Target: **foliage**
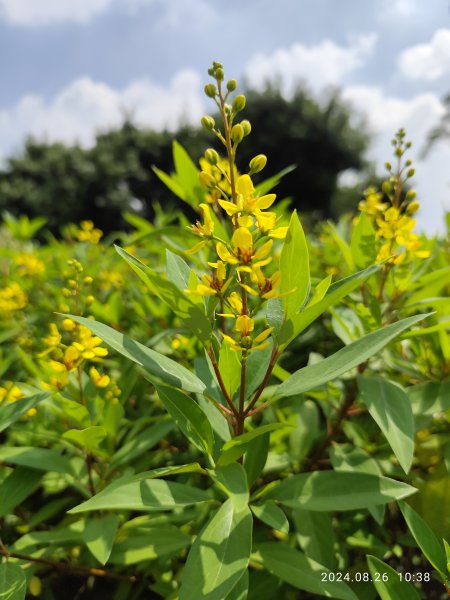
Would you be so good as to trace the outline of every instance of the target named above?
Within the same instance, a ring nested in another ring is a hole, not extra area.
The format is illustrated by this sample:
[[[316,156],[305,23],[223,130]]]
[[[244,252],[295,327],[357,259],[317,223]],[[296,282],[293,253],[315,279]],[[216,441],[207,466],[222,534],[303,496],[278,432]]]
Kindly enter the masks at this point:
[[[381,190],[368,188],[356,214],[305,233],[296,210],[292,212],[270,191],[282,175],[256,180],[267,164],[267,156],[257,153],[245,168],[239,152],[252,127],[239,117],[247,99],[235,93],[236,81],[225,82],[221,64],[213,63],[205,93],[215,102],[222,119],[204,116],[201,123],[219,144],[204,151],[200,172],[181,144],[174,143],[175,170],[171,175],[158,167],[155,173],[197,216],[193,224],[181,213],[157,210],[153,223],[131,214],[125,216],[133,231],[116,235],[117,248],[90,219],[64,228],[61,240],[48,235],[44,246],[32,239],[44,222],[7,216],[0,233],[0,436],[0,555],[0,591],[8,597],[77,598],[147,599],[330,598],[441,598],[448,589],[448,512],[450,351],[448,329],[450,273],[446,240],[425,238],[413,232],[418,202],[406,185],[414,175],[403,130],[394,137],[394,166],[387,164],[388,175]]]

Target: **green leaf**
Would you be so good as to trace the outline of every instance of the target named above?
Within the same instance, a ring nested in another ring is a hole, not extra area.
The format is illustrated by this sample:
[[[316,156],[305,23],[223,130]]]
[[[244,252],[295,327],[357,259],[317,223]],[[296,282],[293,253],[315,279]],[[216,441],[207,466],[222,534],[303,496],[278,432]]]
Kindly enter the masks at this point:
[[[283,325],[284,319],[283,304],[281,298],[270,298],[266,304],[266,318],[269,326],[274,328],[274,330],[272,334],[275,339],[277,339],[279,335]]]
[[[113,469],[130,462],[148,450],[152,448],[169,433],[174,429],[175,423],[171,420],[164,420],[147,428],[121,446],[117,452],[113,456],[110,462],[110,467]]]
[[[270,527],[278,531],[285,533],[289,533],[289,522],[283,510],[276,505],[273,501],[269,500],[262,503],[254,505],[249,505],[253,513],[258,519],[266,524]]]
[[[330,572],[327,568],[298,551],[282,543],[267,542],[259,544],[254,548],[257,552],[256,557],[268,571],[282,580],[297,588],[319,596],[326,596],[334,599],[347,600],[359,600],[350,588],[342,581],[322,581],[324,573]]]
[[[331,285],[323,299],[311,306],[308,306],[301,312],[292,316],[282,327],[279,336],[279,343],[284,347],[310,325],[314,321],[329,308],[339,302],[347,295],[356,288],[369,277],[380,269],[380,265],[373,265],[368,268],[340,280]]]
[[[235,463],[217,468],[215,471],[211,471],[211,475],[220,488],[230,497],[235,507],[236,511],[244,510],[247,506],[249,501],[249,491],[246,473],[243,466],[238,463]]]
[[[188,556],[182,578],[182,584],[179,594],[179,600],[216,600],[226,597],[237,584],[246,571],[251,550],[252,528],[252,517],[249,508],[238,512],[230,498],[223,504],[196,539]]]
[[[31,409],[38,405],[41,402],[49,397],[49,393],[39,393],[29,397],[19,399],[16,402],[7,404],[3,403],[0,407],[0,432],[2,432],[12,424],[17,421]]]
[[[237,353],[231,350],[231,348],[228,343],[223,342],[220,349],[219,356],[219,369],[226,388],[231,398],[240,384],[241,368],[241,364]]]
[[[415,425],[410,401],[405,391],[401,386],[380,377],[368,377],[358,376],[358,386],[363,400],[370,414],[382,431],[405,473],[409,472],[413,460]]]
[[[110,564],[128,565],[135,564],[142,561],[155,560],[176,554],[188,546],[191,542],[191,537],[177,528],[173,527],[154,527],[146,529],[145,535],[132,535],[115,543],[109,560]]]
[[[8,562],[0,564],[0,600],[24,600],[25,598],[27,586],[25,573],[21,567],[15,564]]]
[[[192,201],[188,201],[187,196],[185,191],[174,176],[171,176],[154,166],[151,168],[158,177],[174,194],[182,200],[187,202],[192,205]]]
[[[270,443],[270,431],[252,440],[248,446],[247,449],[244,461],[244,465],[247,475],[248,485],[252,486],[261,474],[265,466],[268,455]]]
[[[375,230],[369,217],[362,212],[359,216],[358,222],[353,230],[350,245],[353,259],[357,268],[363,268],[373,263],[376,258],[377,253],[375,239]]]
[[[283,298],[284,315],[286,320],[297,312],[304,303],[308,295],[310,287],[310,278],[309,255],[306,239],[299,219],[295,210],[292,215],[282,250],[280,260],[280,267],[281,277],[280,292],[289,294]]]
[[[98,560],[100,564],[105,565],[109,558],[112,548],[119,523],[119,518],[114,515],[107,515],[89,520],[83,533],[83,540],[86,545],[93,556]]]
[[[247,358],[246,379],[246,395],[248,399],[258,387],[262,381],[268,369],[271,357],[273,346],[272,340],[270,340],[268,346],[256,352],[251,352]]]
[[[367,560],[373,583],[379,595],[381,600],[420,600],[421,596],[413,585],[405,581],[400,580],[399,573],[382,561],[374,556],[368,555]],[[386,581],[383,581],[383,574],[385,577]]]
[[[155,294],[175,312],[179,316],[184,320],[185,324],[201,342],[209,341],[212,333],[211,324],[201,308],[200,305],[195,303],[173,283],[154,271],[146,265],[120,247],[115,246],[117,252],[131,267],[149,289]]]
[[[293,511],[293,517],[297,534],[297,538],[300,546],[307,556],[312,559],[323,565],[331,570],[335,570],[337,563],[335,555],[335,535],[330,514],[322,512],[317,512],[298,509]]]
[[[35,469],[55,472],[65,474],[73,474],[72,465],[69,458],[62,455],[59,451],[50,449],[45,449],[34,447],[24,447],[26,446],[16,447],[2,446],[0,449],[0,460],[7,463],[29,467]]]
[[[225,465],[234,462],[244,454],[247,450],[251,441],[264,434],[281,428],[287,427],[288,425],[281,423],[273,423],[261,426],[260,426],[251,431],[235,437],[223,445],[219,459],[217,463],[219,465]]]
[[[214,440],[214,436],[213,431],[206,415],[198,405],[195,400],[183,392],[167,386],[155,386],[161,401],[185,436],[199,449],[211,455],[213,454]]]
[[[247,600],[248,596],[249,582],[249,574],[247,569],[239,580],[237,584],[233,588],[229,594],[227,595],[225,600]]]
[[[139,481],[133,481],[122,485],[118,482],[109,486],[88,500],[67,512],[72,514],[95,510],[127,510],[152,511],[156,509],[161,510],[171,510],[177,507],[182,507],[207,501],[211,498],[205,491],[190,486],[160,479],[147,479]]]
[[[112,348],[121,354],[143,367],[152,379],[192,392],[202,393],[205,388],[205,386],[201,380],[187,369],[173,360],[155,351],[150,349],[115,330],[99,322],[81,317],[70,315],[66,315],[75,321],[85,326]]]
[[[17,467],[2,481],[0,488],[0,517],[10,514],[14,509],[34,491],[43,475],[42,472],[24,467]]]
[[[101,442],[106,438],[107,433],[104,426],[92,426],[81,430],[75,429],[70,429],[62,434],[62,438],[71,442],[90,452],[96,453],[99,451]]]
[[[281,397],[292,396],[316,388],[325,383],[335,379],[365,361],[378,352],[397,336],[414,324],[426,318],[429,314],[423,314],[403,319],[393,324],[368,334],[355,342],[343,348],[331,356],[326,358],[318,363],[305,367],[297,371],[275,389],[275,395]]]
[[[287,506],[315,511],[341,511],[360,509],[376,504],[384,504],[393,500],[398,500],[415,493],[416,489],[402,482],[387,478],[365,473],[338,472],[333,471],[318,471],[292,476],[284,480],[266,494],[267,498],[276,500]]]
[[[440,574],[444,582],[447,580],[447,562],[445,549],[432,530],[421,516],[416,512],[405,502],[399,502],[400,508],[407,524],[408,528],[428,561]]]
[[[170,281],[176,285],[181,290],[189,289],[189,279],[191,270],[188,264],[181,257],[167,249],[166,250],[166,263],[167,275]]]

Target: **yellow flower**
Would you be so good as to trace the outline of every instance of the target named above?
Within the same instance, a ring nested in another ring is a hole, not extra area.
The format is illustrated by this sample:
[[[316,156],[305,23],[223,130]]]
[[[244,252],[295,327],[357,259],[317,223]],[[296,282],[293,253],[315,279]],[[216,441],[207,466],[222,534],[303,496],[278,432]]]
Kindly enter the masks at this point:
[[[235,327],[236,331],[238,331],[244,336],[248,336],[249,333],[254,330],[254,320],[247,315],[242,315],[237,317]]]
[[[98,243],[103,235],[103,232],[99,229],[95,228],[93,222],[89,220],[85,220],[80,223],[80,229],[76,231],[76,236],[79,241],[86,241],[92,244],[98,244]]]
[[[224,293],[228,287],[232,280],[231,278],[225,283],[226,273],[226,267],[223,262],[219,260],[219,261],[215,263],[210,262],[207,264],[217,270],[210,275],[206,274],[202,276],[202,283],[199,283],[195,289],[185,289],[186,293],[204,296],[211,296]]]
[[[5,387],[0,387],[0,403],[6,401],[12,403],[18,400],[24,396],[21,390],[17,385],[12,382],[6,382]]]
[[[219,205],[224,209],[229,216],[233,216],[240,212],[243,215],[251,215],[257,212],[268,208],[272,205],[276,198],[276,194],[269,194],[259,197],[255,196],[255,190],[251,179],[249,175],[241,175],[237,180],[236,185],[237,197],[235,203],[224,200],[218,200]],[[248,226],[249,221],[246,220],[247,225],[242,226]]]
[[[89,374],[94,383],[95,387],[103,388],[107,387],[110,383],[110,377],[107,375],[101,375],[96,368],[92,366],[89,370]]]
[[[275,272],[271,277],[266,277],[259,266],[253,266],[249,271],[252,282],[258,286],[258,291],[256,291],[248,285],[240,284],[251,294],[266,299],[274,298],[283,296],[278,291],[281,280],[281,275],[280,271]]]
[[[76,324],[72,319],[68,318],[67,318],[62,321],[62,328],[66,331],[73,331],[75,328],[76,330]]]
[[[0,289],[0,314],[4,314],[6,315],[25,308],[28,302],[28,297],[17,282],[13,282],[7,286]]]
[[[361,201],[358,206],[359,210],[371,216],[377,216],[378,214],[383,212],[390,206],[386,203],[381,202],[383,195],[382,193],[376,192],[374,188],[369,188],[364,192],[365,196],[365,200]]]
[[[196,252],[205,246],[212,237],[214,232],[214,222],[211,216],[210,209],[207,204],[203,203],[199,205],[203,212],[204,222],[203,224],[197,220],[195,225],[190,225],[193,232],[201,237],[206,238],[201,241],[188,250],[185,250],[186,253],[191,254]]]
[[[90,330],[84,326],[80,326],[79,331],[79,341],[74,341],[73,345],[80,354],[81,358],[88,360],[95,360],[104,357],[108,354],[108,349],[99,346],[103,342],[98,336],[94,336]]]
[[[218,187],[228,196],[231,194],[231,187],[229,181],[229,165],[228,160],[224,158],[220,158],[217,165],[211,165],[203,156],[199,161],[201,170],[209,174],[215,179],[216,185]],[[212,189],[206,194],[205,198],[208,203],[213,204],[221,197],[221,193],[217,188]]]
[[[258,266],[262,266],[269,263],[272,259],[267,257],[271,250],[274,241],[269,240],[256,251],[253,245],[253,237],[248,228],[242,227],[238,227],[235,231],[232,237],[233,252],[229,251],[225,244],[219,242],[216,246],[217,253],[222,260],[231,264],[240,264],[247,265],[251,263]]]
[[[24,276],[29,276],[38,275],[45,271],[45,267],[44,263],[31,254],[23,253],[18,255],[14,258],[14,262],[17,267],[17,271],[19,275]]]
[[[62,337],[55,323],[50,323],[50,334],[42,340],[48,348],[39,354],[39,357],[45,356],[60,346]]]

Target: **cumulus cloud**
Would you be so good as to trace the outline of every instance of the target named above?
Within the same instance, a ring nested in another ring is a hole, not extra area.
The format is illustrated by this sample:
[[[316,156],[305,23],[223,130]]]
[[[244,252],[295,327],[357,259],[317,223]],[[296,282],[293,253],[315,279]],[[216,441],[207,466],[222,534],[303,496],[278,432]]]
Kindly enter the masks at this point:
[[[418,79],[435,80],[450,75],[450,29],[446,29],[442,28],[437,30],[429,42],[412,46],[403,50],[399,57],[398,65],[403,75],[411,79]]]
[[[347,75],[362,66],[373,53],[377,40],[377,36],[374,32],[366,35],[358,36],[346,46],[341,46],[330,40],[325,40],[316,45],[307,46],[301,43],[296,43],[288,48],[280,48],[271,54],[258,54],[251,58],[246,69],[246,78],[253,87],[261,87],[267,82],[272,82],[280,86],[284,94],[290,95],[298,83],[306,81],[315,91],[326,85],[336,85],[342,83]]]
[[[35,27],[65,21],[71,21],[81,23],[85,23],[95,16],[107,10],[114,1],[112,0],[0,0],[0,16],[13,25],[26,26],[31,26]]]
[[[93,143],[96,131],[120,125],[126,113],[131,115],[136,123],[158,129],[175,130],[180,122],[198,122],[204,109],[200,75],[193,70],[184,70],[177,73],[167,87],[160,86],[148,79],[136,80],[122,90],[116,90],[103,83],[96,82],[87,77],[76,80],[63,90],[50,102],[46,103],[42,97],[34,95],[24,96],[13,109],[0,111],[0,155],[7,155],[19,148],[27,134],[50,141],[77,142],[86,147]]]

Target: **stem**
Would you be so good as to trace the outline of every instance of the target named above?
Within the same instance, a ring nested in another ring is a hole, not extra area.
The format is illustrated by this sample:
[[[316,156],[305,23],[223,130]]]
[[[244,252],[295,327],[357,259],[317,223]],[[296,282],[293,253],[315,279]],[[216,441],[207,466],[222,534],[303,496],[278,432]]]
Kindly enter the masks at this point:
[[[252,410],[265,388],[269,379],[273,369],[279,357],[278,346],[275,344],[273,348],[268,368],[265,375],[252,400],[247,407],[245,411],[245,416],[249,416],[251,414],[256,414]]]
[[[244,424],[246,416],[245,407],[245,400],[246,378],[247,350],[242,350],[241,373],[240,389],[239,408],[239,412],[236,424],[236,435],[241,435],[244,430]]]
[[[212,345],[208,350],[208,354],[211,360],[213,367],[219,386],[230,409],[235,418],[237,418],[239,413],[235,407],[223,381],[220,371]]]
[[[230,184],[232,196],[232,200],[236,203],[236,191],[234,173],[234,158],[231,139],[230,132],[230,127],[229,123],[228,118],[225,111],[225,101],[222,94],[221,87],[221,83],[219,80],[218,85],[218,91],[219,95],[220,105],[219,105],[224,124],[225,139],[225,143],[230,170]]]
[[[136,576],[121,575],[111,571],[83,566],[73,566],[67,563],[55,561],[48,559],[35,557],[15,552],[11,552],[0,542],[0,555],[1,555],[7,558],[15,558],[29,562],[42,564],[50,567],[53,569],[75,575],[100,577],[123,581],[134,582],[138,580]]]

